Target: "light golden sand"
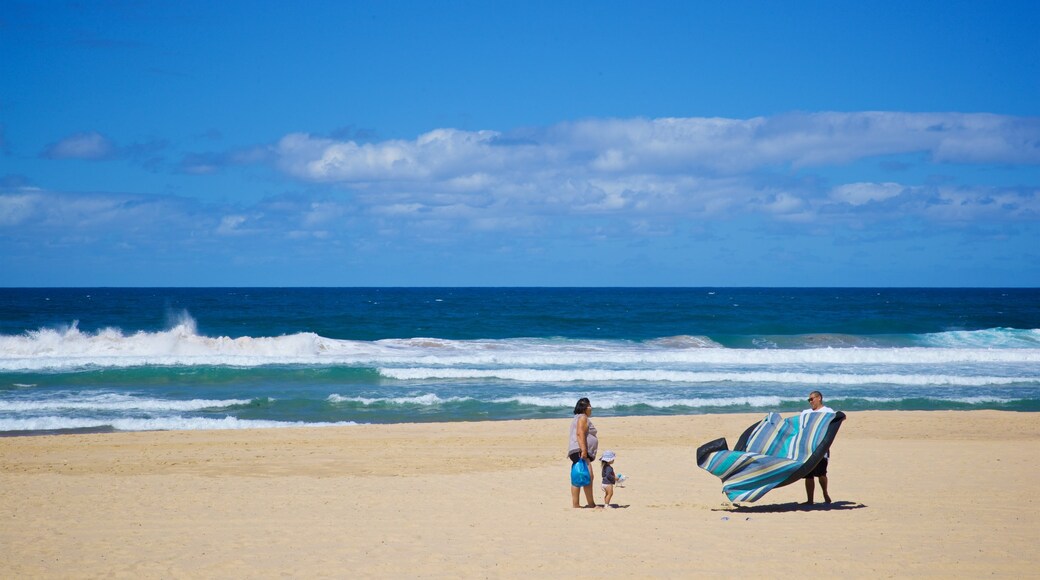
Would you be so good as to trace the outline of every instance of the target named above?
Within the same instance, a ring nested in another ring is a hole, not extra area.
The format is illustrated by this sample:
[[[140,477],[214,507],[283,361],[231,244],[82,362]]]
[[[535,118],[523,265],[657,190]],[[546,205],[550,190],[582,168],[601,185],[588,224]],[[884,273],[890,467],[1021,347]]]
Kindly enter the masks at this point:
[[[602,448],[617,451],[616,470],[632,478],[613,498],[624,509],[571,509],[565,452],[568,419],[474,423],[423,424],[292,430],[132,433],[0,438],[0,575],[6,578],[47,577],[526,577],[890,577],[1037,577],[1040,573],[1040,415],[981,411],[977,412],[851,412],[832,449],[830,476],[834,506],[801,509],[805,488],[799,483],[772,491],[756,504],[736,509],[724,501],[719,480],[695,466],[694,451],[699,444],[723,435],[732,442],[758,415],[596,418]]]

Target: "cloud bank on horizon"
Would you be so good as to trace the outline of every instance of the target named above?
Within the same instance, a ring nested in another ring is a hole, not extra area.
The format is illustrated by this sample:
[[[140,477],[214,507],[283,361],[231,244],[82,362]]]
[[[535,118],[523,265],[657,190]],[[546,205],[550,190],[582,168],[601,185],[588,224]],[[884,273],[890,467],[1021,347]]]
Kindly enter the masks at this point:
[[[1040,218],[1040,187],[962,184],[953,179],[945,183],[903,183],[888,180],[829,183],[811,177],[814,169],[844,166],[865,160],[913,157],[915,162],[933,167],[967,165],[1010,167],[1040,165],[1040,119],[989,114],[867,112],[823,113],[747,118],[590,119],[516,131],[437,129],[411,139],[362,142],[292,132],[274,144],[208,156],[191,164],[191,172],[205,174],[245,164],[266,164],[299,181],[333,185],[341,195],[322,190],[313,200],[303,196],[291,202],[268,200],[246,206],[207,203],[168,196],[55,192],[28,187],[7,189],[0,199],[0,225],[68,233],[104,224],[141,223],[143,208],[163,208],[150,218],[197,235],[333,236],[337,219],[345,217],[414,226],[442,221],[445,228],[482,229],[507,228],[539,230],[569,216],[613,217],[628,221],[665,216],[707,220],[738,218],[752,212],[772,219],[810,224],[846,221],[882,223],[907,216],[968,226],[978,222],[1032,222]],[[75,134],[48,147],[41,155],[54,159],[109,160],[118,148],[98,132]],[[628,233],[639,237],[639,227]]]

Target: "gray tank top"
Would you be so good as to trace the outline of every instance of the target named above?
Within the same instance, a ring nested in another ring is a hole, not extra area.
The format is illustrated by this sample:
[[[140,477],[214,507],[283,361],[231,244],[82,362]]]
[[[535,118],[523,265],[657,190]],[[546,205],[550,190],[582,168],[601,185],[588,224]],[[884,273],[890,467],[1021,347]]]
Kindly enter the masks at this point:
[[[586,443],[588,454],[590,460],[594,459],[598,450],[598,445],[597,430],[590,419],[587,423],[587,432]],[[575,414],[570,425],[569,436],[569,444],[568,455],[576,452],[580,452],[580,447],[577,438],[577,426],[579,418],[585,415],[579,414]]]

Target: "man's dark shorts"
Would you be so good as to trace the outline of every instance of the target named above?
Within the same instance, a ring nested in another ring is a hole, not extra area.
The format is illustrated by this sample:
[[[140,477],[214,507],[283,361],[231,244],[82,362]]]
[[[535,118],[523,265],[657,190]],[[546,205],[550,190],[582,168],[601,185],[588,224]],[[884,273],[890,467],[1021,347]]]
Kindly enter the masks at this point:
[[[808,478],[826,476],[827,474],[828,459],[824,457],[820,462],[809,475],[805,476]]]

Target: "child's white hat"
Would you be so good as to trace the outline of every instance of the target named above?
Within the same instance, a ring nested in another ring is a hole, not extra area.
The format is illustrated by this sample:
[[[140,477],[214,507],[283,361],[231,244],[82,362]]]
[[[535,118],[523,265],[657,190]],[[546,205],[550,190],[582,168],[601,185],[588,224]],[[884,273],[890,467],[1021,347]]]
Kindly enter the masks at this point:
[[[605,451],[601,459],[601,461],[607,462],[614,461],[616,456],[614,451],[610,450]]]

